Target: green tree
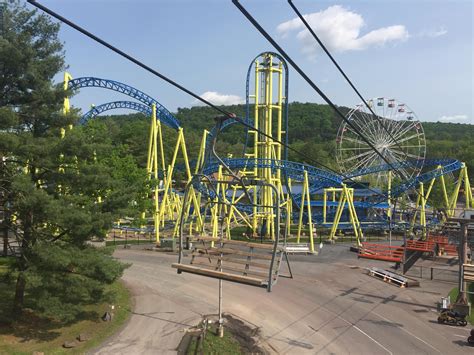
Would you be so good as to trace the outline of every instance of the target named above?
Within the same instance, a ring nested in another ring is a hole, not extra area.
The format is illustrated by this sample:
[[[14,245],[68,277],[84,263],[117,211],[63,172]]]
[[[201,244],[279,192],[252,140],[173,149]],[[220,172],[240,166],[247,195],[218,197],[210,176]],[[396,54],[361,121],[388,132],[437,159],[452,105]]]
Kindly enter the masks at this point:
[[[38,14],[14,1],[10,1],[4,14],[4,27],[0,43],[0,157],[2,162],[0,178],[1,204],[6,212],[2,226],[15,236],[19,245],[16,262],[11,265],[10,278],[16,282],[13,310],[19,315],[26,305],[41,314],[63,320],[73,320],[83,305],[107,299],[104,286],[121,276],[125,266],[112,258],[110,251],[94,249],[87,242],[93,238],[102,238],[117,217],[135,213],[137,203],[144,194],[145,176],[138,168],[133,159],[112,143],[104,123],[94,122],[89,125],[68,130],[64,138],[60,138],[60,129],[78,120],[75,110],[65,116],[60,112],[65,94],[61,84],[53,85],[53,77],[65,67],[63,47],[58,37],[59,25],[52,23],[47,16]]]

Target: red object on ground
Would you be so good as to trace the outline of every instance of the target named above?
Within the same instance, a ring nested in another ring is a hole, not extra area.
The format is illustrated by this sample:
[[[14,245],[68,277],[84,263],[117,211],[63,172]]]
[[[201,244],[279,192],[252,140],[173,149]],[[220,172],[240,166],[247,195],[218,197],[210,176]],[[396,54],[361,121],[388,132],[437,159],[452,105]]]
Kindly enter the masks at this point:
[[[434,243],[441,244],[449,244],[449,242],[448,237],[444,236],[435,236],[431,235],[427,237],[427,241],[436,242]]]
[[[432,241],[423,241],[411,240],[407,240],[406,243],[406,249],[411,250],[426,252],[433,252],[435,247],[436,243]]]
[[[391,246],[382,244],[368,243],[362,243],[362,245],[359,249],[359,257],[371,259],[388,261],[395,262],[401,262],[404,254],[404,248],[399,246]]]

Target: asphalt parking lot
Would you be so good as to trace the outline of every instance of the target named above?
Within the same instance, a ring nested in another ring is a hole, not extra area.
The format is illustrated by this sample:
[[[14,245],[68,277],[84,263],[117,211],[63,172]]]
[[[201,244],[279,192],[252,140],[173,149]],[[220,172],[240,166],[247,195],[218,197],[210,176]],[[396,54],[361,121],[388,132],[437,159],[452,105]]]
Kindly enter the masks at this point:
[[[421,280],[420,287],[402,289],[366,275],[363,267],[374,266],[389,268],[391,264],[377,261],[358,259],[356,254],[349,252],[348,245],[327,245],[318,256],[290,256],[294,279],[280,278],[272,293],[255,287],[224,282],[224,311],[240,318],[261,329],[260,344],[271,353],[294,354],[306,353],[333,354],[433,354],[473,353],[473,349],[464,345],[471,327],[464,328],[441,325],[437,323],[436,303],[455,286],[452,282]],[[144,250],[143,246],[137,246],[132,249],[117,248],[115,256],[132,266],[125,271],[123,279],[131,290],[134,303],[130,320],[121,332],[113,337],[95,352],[102,354],[150,354],[175,353],[185,330],[197,324],[204,315],[217,313],[217,280],[190,274],[177,274],[170,264],[176,261],[176,255]]]

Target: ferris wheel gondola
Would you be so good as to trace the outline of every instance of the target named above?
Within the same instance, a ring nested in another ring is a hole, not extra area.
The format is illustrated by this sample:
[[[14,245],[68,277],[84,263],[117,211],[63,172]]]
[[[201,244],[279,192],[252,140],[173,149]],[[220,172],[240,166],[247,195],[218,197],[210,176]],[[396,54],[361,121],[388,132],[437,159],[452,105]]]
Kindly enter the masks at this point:
[[[358,134],[349,124],[343,122],[339,128],[336,140],[336,156],[338,165],[342,173],[350,173],[357,170],[361,170],[385,164],[387,161],[394,165],[400,166],[400,162],[408,162],[397,169],[395,175],[404,180],[416,176],[421,172],[425,158],[426,150],[426,145],[423,127],[413,111],[405,104],[393,99],[379,97],[366,101],[377,117],[370,111],[364,103],[356,105],[346,116],[353,126],[365,136],[368,140],[383,156],[385,160],[380,157]],[[385,183],[388,173],[388,171],[377,172],[372,177],[376,185],[381,185]]]

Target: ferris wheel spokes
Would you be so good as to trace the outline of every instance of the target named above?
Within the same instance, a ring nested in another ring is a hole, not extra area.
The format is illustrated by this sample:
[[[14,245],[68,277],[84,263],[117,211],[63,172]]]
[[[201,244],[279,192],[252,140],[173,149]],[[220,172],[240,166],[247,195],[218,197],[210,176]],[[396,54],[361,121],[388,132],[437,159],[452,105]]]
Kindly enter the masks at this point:
[[[387,99],[379,97],[367,101],[373,112],[367,109],[363,104],[359,104],[348,113],[347,117],[349,121],[357,130],[361,131],[370,143],[391,163],[397,164],[404,161],[410,161],[410,164],[403,164],[399,171],[400,178],[407,179],[419,174],[423,165],[426,150],[424,132],[420,123],[413,112],[406,104],[398,102],[394,99]],[[338,164],[344,173],[349,173],[358,169],[365,169],[386,163],[376,152],[372,151],[368,144],[361,140],[355,129],[344,121],[339,128],[336,143],[336,156]],[[387,176],[387,171],[374,173],[377,184],[383,184]]]

